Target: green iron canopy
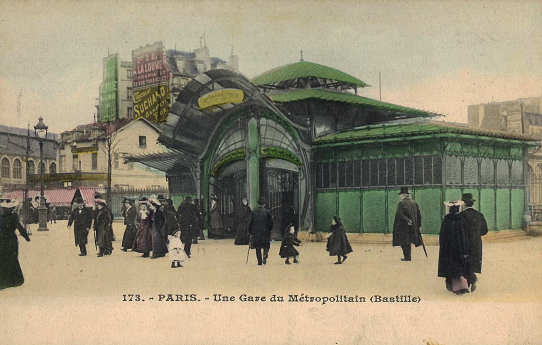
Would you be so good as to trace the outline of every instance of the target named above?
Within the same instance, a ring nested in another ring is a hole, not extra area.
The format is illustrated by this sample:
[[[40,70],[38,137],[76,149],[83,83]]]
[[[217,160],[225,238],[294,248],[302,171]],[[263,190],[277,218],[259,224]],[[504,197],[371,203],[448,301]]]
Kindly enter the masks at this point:
[[[266,88],[279,88],[284,89],[290,87],[313,87],[338,86],[343,85],[351,87],[365,87],[369,85],[359,79],[341,71],[322,65],[305,61],[301,61],[273,69],[262,74],[251,80],[254,85]],[[303,83],[303,85],[298,85],[298,83]]]

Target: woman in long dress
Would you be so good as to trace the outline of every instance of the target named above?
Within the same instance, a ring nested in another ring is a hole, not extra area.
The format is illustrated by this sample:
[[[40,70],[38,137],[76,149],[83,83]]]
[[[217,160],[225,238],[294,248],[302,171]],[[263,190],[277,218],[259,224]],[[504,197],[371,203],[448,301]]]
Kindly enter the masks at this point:
[[[332,234],[328,239],[326,249],[329,253],[330,256],[337,256],[338,261],[334,264],[342,264],[347,258],[347,254],[354,252],[347,238],[345,229],[343,228],[341,220],[338,216],[334,216],[332,220],[331,230]]]
[[[20,222],[17,214],[13,212],[18,203],[14,202],[3,202],[0,206],[2,209],[2,213],[0,216],[0,289],[19,286],[24,283],[24,278],[18,259],[18,239],[15,230],[18,230],[28,243],[30,239],[26,231]]]
[[[210,228],[209,237],[216,238],[223,238],[224,234],[224,229],[222,217],[220,213],[220,207],[216,199],[212,199],[210,209]]]
[[[150,221],[150,213],[147,208],[147,202],[145,198],[144,200],[140,200],[140,210],[137,216],[138,232],[135,239],[134,246],[132,251],[138,252],[143,254],[142,257],[149,257],[149,254],[152,250],[152,231]]]
[[[449,208],[449,212],[443,219],[439,235],[439,251],[438,276],[445,278],[447,289],[457,294],[463,294],[468,292],[469,287],[466,278],[472,274],[470,262],[469,249],[469,237],[468,237],[466,221],[460,213],[463,202],[458,200],[444,204]]]
[[[236,235],[234,244],[239,245],[248,245],[250,240],[250,235],[249,237],[247,226],[248,226],[248,222],[250,218],[251,210],[250,206],[248,206],[248,199],[244,198],[240,207],[237,211],[236,216]]]

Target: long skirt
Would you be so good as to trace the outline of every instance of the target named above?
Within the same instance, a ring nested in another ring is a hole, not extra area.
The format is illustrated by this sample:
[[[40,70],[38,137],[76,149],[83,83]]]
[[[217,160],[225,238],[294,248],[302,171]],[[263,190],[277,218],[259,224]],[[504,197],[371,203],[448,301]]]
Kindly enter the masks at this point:
[[[24,283],[24,278],[18,259],[18,242],[17,238],[2,238],[0,241],[0,289],[19,286]]]
[[[165,237],[164,238],[165,235],[156,229],[152,228],[152,240],[153,256],[163,256],[168,253],[167,244]]]
[[[105,252],[110,252],[113,250],[112,241],[111,231],[108,229],[99,228],[97,231],[97,245],[100,249],[102,253]]]
[[[122,241],[122,248],[127,249],[131,249],[134,243],[136,236],[137,233],[137,229],[133,226],[127,226]]]
[[[133,250],[134,251],[141,253],[148,253],[153,250],[152,241],[152,237],[151,228],[148,226],[140,226],[139,229],[138,233],[137,233],[134,245]]]

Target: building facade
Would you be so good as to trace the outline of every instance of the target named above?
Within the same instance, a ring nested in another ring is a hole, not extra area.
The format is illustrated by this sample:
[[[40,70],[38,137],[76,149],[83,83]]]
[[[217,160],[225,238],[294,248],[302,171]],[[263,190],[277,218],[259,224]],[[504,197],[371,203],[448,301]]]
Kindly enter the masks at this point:
[[[55,175],[58,173],[57,152],[57,141],[58,135],[53,133],[48,133],[43,145],[43,162],[40,161],[40,153],[39,142],[35,136],[34,130],[12,127],[0,125],[0,192],[8,192],[14,190],[25,188],[27,173],[27,168],[31,187],[37,184],[39,187],[40,166],[44,171],[44,175]],[[28,162],[26,159],[27,149],[28,147]]]

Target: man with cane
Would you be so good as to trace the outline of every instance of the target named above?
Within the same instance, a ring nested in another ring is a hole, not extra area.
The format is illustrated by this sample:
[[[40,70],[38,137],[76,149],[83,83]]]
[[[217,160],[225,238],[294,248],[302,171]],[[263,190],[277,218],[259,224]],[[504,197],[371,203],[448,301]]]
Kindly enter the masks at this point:
[[[249,219],[248,228],[248,232],[250,235],[250,242],[249,251],[251,248],[256,250],[256,256],[258,261],[258,265],[264,265],[267,263],[268,253],[270,248],[271,234],[274,224],[271,212],[265,208],[266,201],[263,197],[258,200],[258,206],[253,209]],[[262,248],[263,250],[263,258],[262,255]]]
[[[393,229],[393,246],[401,246],[402,248],[404,257],[401,261],[411,261],[411,244],[413,244],[417,247],[421,245],[423,246],[426,256],[427,254],[419,228],[421,224],[421,216],[418,204],[411,198],[407,187],[401,187],[401,190],[399,194],[401,201],[399,202],[395,217]]]

